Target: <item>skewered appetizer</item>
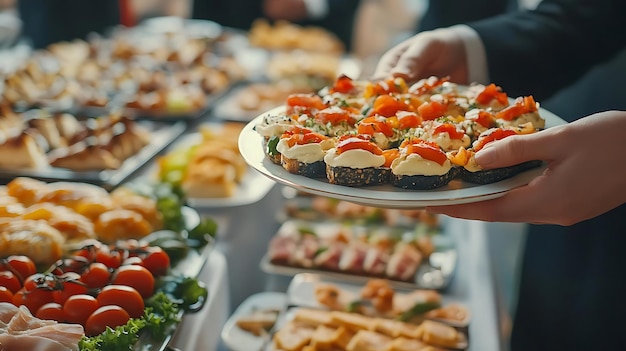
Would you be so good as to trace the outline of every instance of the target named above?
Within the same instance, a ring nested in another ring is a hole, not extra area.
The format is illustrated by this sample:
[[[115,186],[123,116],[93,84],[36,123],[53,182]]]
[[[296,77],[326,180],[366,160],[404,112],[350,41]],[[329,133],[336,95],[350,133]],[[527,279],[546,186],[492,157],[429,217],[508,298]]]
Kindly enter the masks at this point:
[[[542,164],[538,161],[492,170],[481,170],[472,156],[486,144],[512,135],[533,133],[545,128],[545,121],[539,114],[538,105],[531,96],[520,97],[511,103],[506,94],[496,84],[461,86],[450,82],[448,78],[429,77],[409,86],[400,78],[378,81],[357,81],[342,75],[332,85],[323,89],[316,94],[294,94],[287,98],[284,110],[267,114],[254,129],[265,137],[264,151],[275,164],[281,152],[275,146],[284,131],[302,128],[316,133],[335,145],[325,148],[326,179],[329,183],[348,186],[363,186],[387,184],[406,189],[425,190],[443,187],[456,178],[470,183],[485,184],[496,182]],[[318,176],[299,173],[314,178]]]

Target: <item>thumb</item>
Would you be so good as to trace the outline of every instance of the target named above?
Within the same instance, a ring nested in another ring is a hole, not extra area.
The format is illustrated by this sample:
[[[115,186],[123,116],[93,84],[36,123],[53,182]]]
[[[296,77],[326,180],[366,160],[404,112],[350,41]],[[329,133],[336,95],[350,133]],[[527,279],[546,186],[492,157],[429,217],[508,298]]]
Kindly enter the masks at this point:
[[[482,149],[476,153],[475,158],[476,162],[482,167],[488,169],[510,166],[533,160],[548,160],[553,158],[552,149],[549,144],[549,136],[544,130],[533,134],[523,135],[515,135],[489,143]]]

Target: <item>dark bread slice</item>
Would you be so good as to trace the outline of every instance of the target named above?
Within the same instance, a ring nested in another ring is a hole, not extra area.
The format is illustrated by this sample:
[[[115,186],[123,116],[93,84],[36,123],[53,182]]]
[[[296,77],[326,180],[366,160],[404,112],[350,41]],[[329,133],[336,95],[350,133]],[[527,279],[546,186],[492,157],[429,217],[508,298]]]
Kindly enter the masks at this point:
[[[298,160],[289,158],[282,154],[281,159],[281,163],[284,168],[289,172],[295,174],[302,175],[311,178],[321,178],[326,177],[326,163],[322,160],[311,163],[307,163],[298,161]]]
[[[377,167],[365,168],[361,169],[346,167],[335,167],[326,165],[326,175],[329,183],[333,184],[357,187],[360,186],[388,184],[391,173],[390,168]]]
[[[539,160],[533,160],[512,166],[471,172],[463,168],[461,169],[460,178],[464,181],[475,184],[481,184],[481,185],[493,183],[512,177],[524,171],[538,167],[543,163]]]
[[[446,185],[454,178],[458,175],[458,167],[452,167],[445,175],[434,175],[430,176],[424,175],[400,175],[392,174],[391,179],[391,183],[395,186],[405,189],[418,190],[426,190],[435,189]]]

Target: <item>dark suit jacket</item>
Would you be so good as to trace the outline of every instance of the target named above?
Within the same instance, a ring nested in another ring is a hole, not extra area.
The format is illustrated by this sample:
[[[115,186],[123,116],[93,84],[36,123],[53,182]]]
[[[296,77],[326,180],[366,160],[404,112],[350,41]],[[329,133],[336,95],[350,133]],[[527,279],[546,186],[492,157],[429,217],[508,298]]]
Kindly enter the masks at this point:
[[[95,1],[75,0],[18,0],[17,4],[21,19],[23,22],[22,35],[31,39],[35,48],[41,48],[55,42],[77,39],[84,39],[90,32],[103,33],[108,29],[120,23],[119,0],[99,0]]]
[[[542,2],[535,11],[517,12],[470,24],[479,34],[485,44],[491,81],[496,82],[513,95],[533,95],[539,100],[544,99],[563,87],[574,82],[595,65],[608,60],[626,46],[626,2],[621,0],[548,0]]]
[[[626,259],[623,249],[626,245],[626,204],[590,220],[568,227],[531,225],[524,253],[519,296],[512,337],[512,350],[613,350],[624,349],[623,342],[613,335],[621,335],[626,327],[626,281],[623,277]],[[592,112],[610,108],[625,108],[623,81],[611,87],[606,81],[590,86],[592,76],[585,74],[595,66],[615,57],[626,47],[626,2],[618,0],[544,0],[535,11],[501,15],[495,18],[470,24],[480,35],[486,48],[490,78],[513,96],[533,94],[540,102],[573,82],[568,95],[557,94],[550,102],[557,112],[570,113],[569,120],[583,116],[583,111],[569,111],[566,105],[585,100],[584,92],[615,90],[621,91],[622,98],[613,100],[612,104],[587,101],[586,108]],[[624,76],[625,60],[612,62],[613,67],[623,67],[611,75]],[[611,71],[604,70],[604,76],[608,79]]]
[[[195,0],[192,13],[193,18],[212,20],[225,26],[248,30],[255,19],[264,17],[261,0]],[[352,39],[355,15],[359,4],[359,0],[328,0],[329,4],[329,11],[327,16],[323,19],[306,21],[297,23],[303,25],[313,25],[322,27],[334,33],[346,46],[349,51]]]

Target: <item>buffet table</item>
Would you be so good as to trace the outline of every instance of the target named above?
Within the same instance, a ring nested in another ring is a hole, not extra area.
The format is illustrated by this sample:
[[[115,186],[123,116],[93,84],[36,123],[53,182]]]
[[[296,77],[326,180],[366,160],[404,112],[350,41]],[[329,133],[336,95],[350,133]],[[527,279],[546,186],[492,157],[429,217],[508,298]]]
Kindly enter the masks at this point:
[[[210,255],[198,279],[206,283],[209,292],[208,296],[208,300],[202,310],[197,313],[185,315],[175,334],[170,344],[170,347],[182,350],[216,350],[219,342],[219,337],[222,326],[225,322],[230,314],[229,303],[229,284],[228,267],[224,255],[215,249]]]
[[[445,232],[457,242],[458,258],[455,275],[450,285],[442,293],[446,299],[463,303],[469,308],[472,317],[469,329],[470,339],[470,350],[497,351],[506,349],[506,328],[502,328],[503,320],[507,319],[508,313],[494,267],[494,260],[490,247],[491,224],[447,218],[444,221]],[[278,228],[276,213],[284,199],[281,194],[282,186],[275,186],[262,201],[247,206],[202,212],[217,219],[221,229],[218,235],[217,250],[223,253],[228,265],[230,290],[231,312],[248,296],[263,291],[275,291],[286,292],[291,277],[265,274],[259,269],[259,263],[266,250],[268,241]],[[209,325],[203,326],[204,330],[218,337],[213,322]],[[207,345],[215,345],[218,341],[212,340]],[[218,349],[225,349],[223,345]]]

